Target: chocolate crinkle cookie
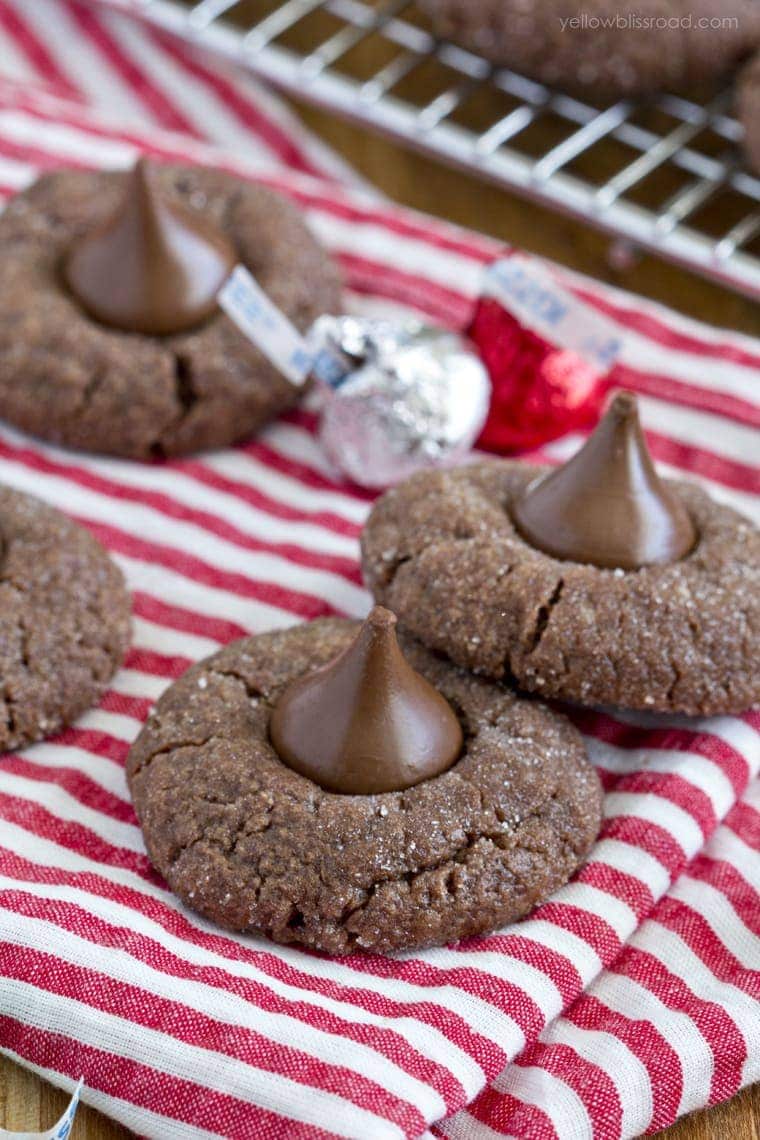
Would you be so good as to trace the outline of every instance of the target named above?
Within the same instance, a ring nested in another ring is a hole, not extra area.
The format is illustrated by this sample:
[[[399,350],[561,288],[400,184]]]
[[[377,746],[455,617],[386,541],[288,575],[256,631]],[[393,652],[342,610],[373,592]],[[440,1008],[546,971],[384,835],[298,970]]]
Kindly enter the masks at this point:
[[[420,0],[420,5],[430,16],[437,33],[474,51],[497,64],[513,69],[542,82],[598,96],[622,96],[688,88],[722,77],[760,46],[760,6],[753,0],[650,0],[642,4],[612,0],[590,0],[579,6],[575,0]]]
[[[573,873],[593,843],[600,823],[601,790],[576,729],[549,709],[442,661],[404,634],[400,640],[407,662],[450,703],[461,725],[464,743],[458,759],[448,770],[402,791],[348,795],[327,791],[283,762],[270,740],[270,719],[284,689],[347,650],[357,637],[360,622],[324,618],[307,625],[241,640],[190,669],[161,699],[128,756],[128,780],[151,860],[180,898],[209,919],[233,930],[259,931],[282,943],[296,943],[342,956],[355,950],[382,952],[435,945],[493,929],[522,916]]]
[[[216,308],[195,327],[168,335],[150,335],[104,322],[74,296],[68,282],[76,276],[91,292],[99,287],[96,272],[104,276],[114,311],[127,303],[122,295],[130,246],[124,228],[112,238],[114,265],[112,276],[91,258],[65,273],[70,252],[117,216],[134,177],[128,172],[89,172],[65,170],[45,175],[12,200],[0,219],[0,417],[31,433],[71,447],[142,459],[224,446],[251,434],[296,401],[300,389],[289,383],[227,316]],[[237,261],[254,275],[263,289],[301,331],[307,330],[318,315],[339,307],[338,271],[306,226],[296,208],[274,192],[217,170],[152,164],[149,183],[155,202],[143,206],[154,224],[159,207],[182,212],[182,217],[217,230]],[[189,281],[209,251],[189,241]]]
[[[97,541],[84,529],[30,495],[0,487],[0,661],[3,681],[0,696],[0,750],[15,749],[50,735],[95,704],[123,659],[129,641],[130,603],[121,573]]]
[[[737,110],[744,129],[744,146],[753,169],[760,172],[760,52],[746,66],[741,73],[737,87]]]
[[[737,86],[739,117],[744,128],[746,153],[751,166],[760,170],[760,147],[757,109],[760,102],[760,4],[755,0],[623,0],[587,0],[581,6],[574,0],[419,0],[420,7],[429,15],[436,34],[462,46],[493,62],[546,84],[564,89],[594,100],[650,95],[662,90],[699,94],[731,73],[749,59]]]
[[[607,568],[556,558],[532,546],[517,529],[513,518],[514,506],[529,486],[551,469],[504,461],[418,475],[384,495],[373,508],[362,537],[364,576],[376,599],[394,610],[405,627],[434,650],[487,677],[510,680],[545,697],[643,710],[709,714],[743,711],[760,700],[760,535],[750,522],[691,483],[664,483],[692,519],[698,538],[692,551],[676,561],[629,570]]]

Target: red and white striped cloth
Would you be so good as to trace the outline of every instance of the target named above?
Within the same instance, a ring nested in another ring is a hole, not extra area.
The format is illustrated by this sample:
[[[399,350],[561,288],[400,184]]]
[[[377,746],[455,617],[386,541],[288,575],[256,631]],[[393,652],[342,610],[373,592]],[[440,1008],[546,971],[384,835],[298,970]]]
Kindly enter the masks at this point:
[[[604,828],[584,871],[526,921],[488,938],[426,953],[339,961],[221,932],[180,907],[148,865],[126,790],[122,761],[154,698],[193,661],[234,637],[330,613],[360,615],[368,606],[357,563],[357,537],[371,498],[333,480],[314,439],[312,415],[302,409],[242,447],[160,465],[142,465],[60,451],[0,425],[0,480],[42,496],[92,529],[123,567],[134,594],[134,646],[100,706],[54,740],[0,758],[0,1050],[65,1088],[85,1075],[85,1099],[143,1136],[182,1140],[204,1137],[379,1140],[383,1138],[620,1138],[656,1130],[693,1108],[725,1099],[760,1076],[760,726],[760,713],[698,721],[572,711],[607,788]],[[60,165],[124,166],[141,149],[161,157],[221,164],[290,193],[343,264],[351,310],[387,313],[414,308],[442,323],[460,324],[471,310],[483,266],[501,250],[486,239],[381,203],[362,189],[338,187],[347,172],[251,82],[143,27],[72,0],[0,0],[0,189],[5,198],[44,168]],[[758,341],[699,325],[635,298],[565,274],[565,279],[626,331],[619,381],[639,393],[653,451],[665,467],[702,479],[713,493],[760,520]],[[545,454],[558,459],[578,445],[578,437],[557,442]]]

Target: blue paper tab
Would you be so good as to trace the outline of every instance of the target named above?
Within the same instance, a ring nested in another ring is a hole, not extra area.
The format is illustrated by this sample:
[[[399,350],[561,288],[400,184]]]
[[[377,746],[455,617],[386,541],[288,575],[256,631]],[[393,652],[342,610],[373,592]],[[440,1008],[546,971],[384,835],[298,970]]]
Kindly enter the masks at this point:
[[[299,387],[303,385],[312,369],[313,358],[304,339],[289,319],[271,300],[246,268],[238,264],[220,291],[217,298],[219,305],[244,334],[250,339],[292,384]]]
[[[618,326],[563,288],[539,265],[513,257],[495,262],[486,270],[484,292],[496,300],[523,324],[559,348],[576,352],[604,373],[610,369],[620,354],[623,344]]]
[[[50,1129],[42,1133],[8,1131],[0,1128],[0,1140],[68,1140],[71,1133],[83,1086],[83,1078],[77,1086],[68,1107],[57,1123]]]

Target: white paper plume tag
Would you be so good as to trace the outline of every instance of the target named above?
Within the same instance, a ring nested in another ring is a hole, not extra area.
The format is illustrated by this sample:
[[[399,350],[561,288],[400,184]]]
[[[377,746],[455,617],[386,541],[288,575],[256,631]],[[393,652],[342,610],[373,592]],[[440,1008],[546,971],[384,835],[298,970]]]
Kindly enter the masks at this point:
[[[67,1140],[70,1135],[78,1106],[83,1085],[83,1080],[79,1081],[68,1107],[57,1123],[50,1129],[42,1133],[8,1131],[0,1128],[0,1140]]]
[[[302,386],[311,373],[331,386],[346,373],[346,364],[325,348],[313,348],[283,312],[271,300],[244,266],[238,264],[216,297],[220,307],[246,336],[251,340],[291,383],[298,387]]]
[[[535,264],[527,263],[517,256],[496,261],[485,272],[484,293],[498,301],[523,324],[560,348],[576,352],[603,373],[608,372],[620,353],[622,344],[619,327],[556,283],[547,272]]]
[[[301,335],[281,310],[274,304],[249,272],[239,264],[224,284],[217,297],[219,305],[241,331],[251,339],[290,382],[297,386],[302,386],[311,370],[312,360]]]

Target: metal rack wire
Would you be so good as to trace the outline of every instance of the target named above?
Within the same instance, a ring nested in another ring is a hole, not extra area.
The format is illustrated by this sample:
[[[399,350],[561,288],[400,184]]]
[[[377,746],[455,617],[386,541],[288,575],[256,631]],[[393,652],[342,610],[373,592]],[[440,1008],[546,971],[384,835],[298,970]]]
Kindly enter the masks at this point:
[[[728,88],[704,103],[666,94],[643,101],[624,100],[603,107],[553,90],[433,37],[410,0],[201,0],[190,6],[170,0],[105,0],[233,59],[279,89],[385,133],[399,141],[598,227],[622,244],[647,250],[750,296],[760,298],[760,180],[742,164],[740,125],[731,114],[732,94]]]

